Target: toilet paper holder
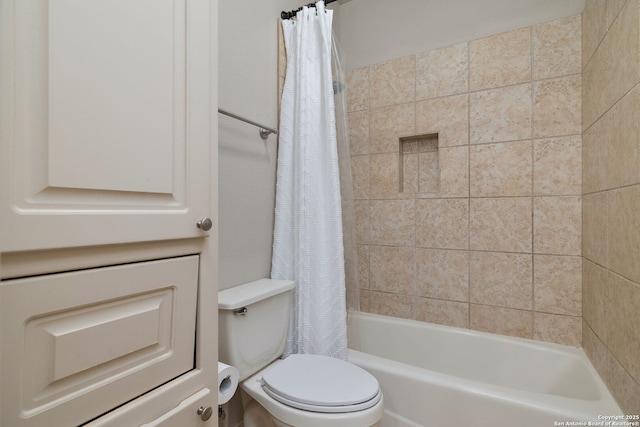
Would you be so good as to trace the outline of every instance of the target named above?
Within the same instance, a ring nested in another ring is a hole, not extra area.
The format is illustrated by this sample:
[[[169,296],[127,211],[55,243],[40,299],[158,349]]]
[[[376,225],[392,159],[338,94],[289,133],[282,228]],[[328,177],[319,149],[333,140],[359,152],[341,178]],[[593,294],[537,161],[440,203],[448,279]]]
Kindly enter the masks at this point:
[[[219,405],[218,408],[218,418],[224,421],[226,418],[226,413],[223,408],[222,405]]]

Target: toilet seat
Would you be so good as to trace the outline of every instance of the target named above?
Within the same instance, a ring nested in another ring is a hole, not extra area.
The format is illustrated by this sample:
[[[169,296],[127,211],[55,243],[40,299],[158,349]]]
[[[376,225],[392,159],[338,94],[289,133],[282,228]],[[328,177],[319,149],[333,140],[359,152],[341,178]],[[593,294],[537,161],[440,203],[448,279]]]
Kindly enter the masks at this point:
[[[288,406],[313,412],[328,413],[344,413],[360,411],[373,407],[379,402],[382,396],[377,380],[365,370],[345,361],[325,356],[302,354],[296,354],[288,357],[264,374],[262,378],[262,387],[267,394],[274,399]]]

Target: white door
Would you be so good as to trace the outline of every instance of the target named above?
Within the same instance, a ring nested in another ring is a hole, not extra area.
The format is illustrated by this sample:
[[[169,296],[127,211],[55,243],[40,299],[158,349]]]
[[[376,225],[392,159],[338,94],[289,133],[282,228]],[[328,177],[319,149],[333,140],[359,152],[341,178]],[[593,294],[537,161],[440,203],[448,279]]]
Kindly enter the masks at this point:
[[[210,116],[209,33],[207,16],[199,16],[188,0],[64,0],[42,1],[0,0],[0,165],[0,221],[3,225],[0,251],[6,252],[197,237],[208,234],[195,226],[198,220],[209,216],[209,154]]]
[[[118,425],[140,425],[169,412],[194,393],[207,389],[197,404],[215,403],[217,344],[217,239],[196,226],[196,222],[216,211],[216,121],[217,0],[0,0],[0,270],[20,273],[0,274],[1,338],[0,355],[0,426],[42,425],[50,418],[52,425],[77,425],[97,417],[122,421]],[[147,261],[149,268],[133,273],[139,261],[163,258],[189,259],[190,267],[180,271],[167,259],[168,272]],[[109,270],[124,272],[117,280],[104,274]],[[201,419],[192,410],[192,420]]]

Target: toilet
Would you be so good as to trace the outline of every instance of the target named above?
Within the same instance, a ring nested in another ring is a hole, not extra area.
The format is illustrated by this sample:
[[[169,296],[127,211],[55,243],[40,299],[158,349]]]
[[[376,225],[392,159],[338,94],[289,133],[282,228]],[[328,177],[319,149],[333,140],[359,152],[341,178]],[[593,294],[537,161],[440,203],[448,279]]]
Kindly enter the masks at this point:
[[[239,369],[245,427],[279,427],[283,426],[304,427],[363,427],[378,426],[383,415],[383,398],[377,380],[366,371],[346,361],[320,355],[296,354],[280,360],[285,346],[294,281],[262,279],[219,292],[219,360]]]

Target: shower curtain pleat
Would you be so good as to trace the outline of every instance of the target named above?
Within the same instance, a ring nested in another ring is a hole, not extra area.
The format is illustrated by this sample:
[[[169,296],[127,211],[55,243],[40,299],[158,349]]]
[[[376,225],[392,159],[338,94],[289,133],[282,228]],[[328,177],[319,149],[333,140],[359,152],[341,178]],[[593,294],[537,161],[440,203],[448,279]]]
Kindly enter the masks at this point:
[[[287,57],[287,69],[281,104],[272,269],[272,278],[294,280],[296,285],[285,354],[299,353],[320,354],[345,359],[347,354],[344,258],[341,201],[331,60],[332,10],[325,10],[323,2],[318,2],[315,9],[306,7],[297,14],[296,20],[282,20]]]

